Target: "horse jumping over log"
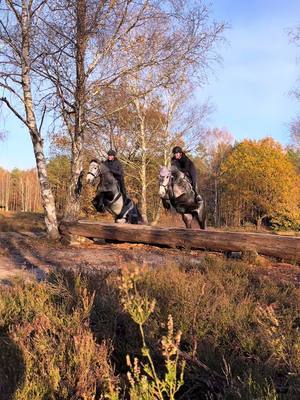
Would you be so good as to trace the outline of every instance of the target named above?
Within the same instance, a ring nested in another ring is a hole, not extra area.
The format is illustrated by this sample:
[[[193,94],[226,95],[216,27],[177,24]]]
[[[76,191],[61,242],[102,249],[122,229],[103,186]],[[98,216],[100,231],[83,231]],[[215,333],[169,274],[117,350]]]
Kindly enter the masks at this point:
[[[177,167],[173,166],[170,169],[164,166],[160,167],[159,184],[159,195],[163,203],[164,209],[170,209],[173,207],[177,213],[181,214],[183,222],[185,223],[186,228],[190,229],[191,227],[193,218],[196,219],[201,229],[205,229],[206,225],[206,215],[204,201],[196,202],[195,195],[191,183],[184,173],[180,171]]]
[[[97,188],[97,193],[92,202],[98,212],[102,212],[109,211],[114,217],[116,223],[125,223],[136,224],[143,223],[143,219],[136,205],[132,200],[128,198],[124,200],[120,190],[119,184],[109,169],[99,160],[94,159],[90,161],[89,168],[86,178],[86,182],[93,184],[97,178],[101,178]]]

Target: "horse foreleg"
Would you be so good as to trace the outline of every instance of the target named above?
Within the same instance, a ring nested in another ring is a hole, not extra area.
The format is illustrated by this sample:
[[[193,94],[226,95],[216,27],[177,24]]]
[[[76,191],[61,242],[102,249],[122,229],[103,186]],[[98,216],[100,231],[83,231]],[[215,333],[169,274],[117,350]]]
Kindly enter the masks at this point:
[[[92,201],[92,203],[95,208],[98,212],[103,212],[105,211],[104,206],[103,199],[104,201],[104,194],[102,193],[98,193]]]
[[[162,202],[163,206],[166,210],[169,210],[171,207],[171,203],[169,199],[166,199],[162,198]]]
[[[183,222],[184,222],[187,229],[191,229],[192,228],[192,224],[193,216],[190,214],[181,214]]]
[[[204,203],[202,203],[199,207],[196,213],[195,212],[196,219],[199,225],[200,229],[206,229],[206,213]]]

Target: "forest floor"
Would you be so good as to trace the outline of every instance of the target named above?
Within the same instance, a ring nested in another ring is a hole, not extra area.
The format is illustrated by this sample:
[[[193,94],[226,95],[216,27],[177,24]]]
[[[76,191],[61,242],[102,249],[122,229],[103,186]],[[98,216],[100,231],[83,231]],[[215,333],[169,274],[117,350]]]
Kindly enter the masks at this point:
[[[57,241],[51,241],[45,236],[42,216],[37,214],[33,215],[28,213],[6,214],[1,212],[0,217],[0,283],[7,283],[12,279],[18,277],[29,279],[33,278],[42,279],[48,272],[63,268],[71,268],[79,271],[103,269],[112,270],[118,269],[130,264],[143,265],[156,268],[171,264],[184,266],[188,264],[197,266],[204,257],[224,258],[224,254],[216,253],[210,253],[202,251],[172,249],[140,244],[118,243],[97,243],[89,242],[74,246],[66,246]],[[300,287],[300,270],[299,266],[260,256],[254,260],[248,261],[257,265],[257,272],[270,277],[276,281],[291,282]]]

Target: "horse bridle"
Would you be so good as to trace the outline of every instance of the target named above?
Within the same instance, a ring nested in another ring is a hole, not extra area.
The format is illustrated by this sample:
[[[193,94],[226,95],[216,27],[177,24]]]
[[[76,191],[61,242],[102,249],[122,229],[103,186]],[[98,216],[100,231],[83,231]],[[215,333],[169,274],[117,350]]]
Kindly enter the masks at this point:
[[[92,175],[95,179],[100,175],[97,176],[93,173],[92,172],[88,172],[87,175],[91,174],[89,175]]]
[[[166,195],[169,196],[166,198],[169,198],[170,197],[168,193],[169,191],[173,192],[172,187],[172,186],[171,182],[173,178],[171,173],[170,172],[169,178],[167,184],[160,184],[160,186],[162,186],[165,190]]]

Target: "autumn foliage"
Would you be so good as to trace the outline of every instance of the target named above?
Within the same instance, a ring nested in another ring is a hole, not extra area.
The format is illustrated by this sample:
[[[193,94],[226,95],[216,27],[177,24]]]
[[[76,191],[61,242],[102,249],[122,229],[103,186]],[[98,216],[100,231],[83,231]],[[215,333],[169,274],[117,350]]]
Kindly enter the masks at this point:
[[[223,190],[222,197],[224,218],[228,224],[239,224],[244,221],[253,221],[260,227],[262,220],[267,218],[270,220],[280,218],[287,221],[299,221],[300,188],[300,180],[295,168],[285,152],[281,146],[271,138],[266,138],[258,141],[252,140],[246,140],[236,145],[222,165],[221,169]]]
[[[294,149],[285,149],[277,142],[271,138],[256,140],[247,139],[233,145],[233,139],[228,132],[217,130],[207,131],[202,145],[193,153],[188,155],[193,159],[198,170],[200,191],[205,199],[210,225],[217,226],[232,226],[251,225],[259,228],[262,224],[277,229],[289,229],[298,230],[300,222],[300,178],[298,166],[298,152]],[[145,132],[150,135],[147,140],[151,150],[144,153],[146,157],[144,160],[139,151],[140,143],[134,141],[136,132],[125,135],[125,131],[130,131],[130,123],[120,128],[119,137],[127,138],[131,145],[120,149],[118,155],[124,166],[127,192],[147,214],[149,222],[165,217],[159,210],[160,205],[158,193],[158,172],[160,164],[164,164],[170,155],[170,149],[166,152],[166,146],[159,134],[162,128],[158,123],[154,130],[155,117],[164,115],[152,110],[149,120],[145,118]],[[14,170],[10,172],[0,168],[0,206],[7,211],[41,211],[41,202],[38,182],[35,170],[26,171]],[[70,175],[70,161],[67,155],[58,155],[49,160],[47,167],[51,187],[55,197],[57,212],[62,215],[65,207]],[[82,213],[85,217],[95,213],[91,201],[97,189],[84,184],[80,199]],[[97,155],[92,147],[87,147],[85,157],[85,170],[90,158]],[[101,149],[101,140],[97,144]],[[142,171],[144,180],[140,180]]]

